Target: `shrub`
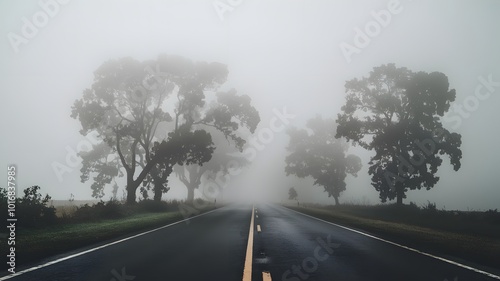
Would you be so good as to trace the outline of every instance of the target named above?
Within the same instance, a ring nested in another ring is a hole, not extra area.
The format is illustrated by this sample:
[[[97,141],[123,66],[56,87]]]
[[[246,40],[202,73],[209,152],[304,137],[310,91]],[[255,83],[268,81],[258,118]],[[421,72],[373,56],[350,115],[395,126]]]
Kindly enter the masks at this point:
[[[163,201],[157,201],[146,199],[147,200],[142,200],[137,203],[135,207],[136,211],[139,212],[163,212],[168,210],[169,208],[167,202]]]
[[[113,219],[120,218],[124,217],[128,215],[127,211],[123,205],[116,200],[111,200],[107,202],[101,201],[91,206],[87,204],[77,208],[73,216],[74,220],[86,221],[104,219]]]
[[[146,199],[148,200],[142,200],[137,203],[132,209],[136,212],[140,213],[149,212],[166,212],[179,211],[179,206],[182,202],[176,200],[164,201],[157,201]]]
[[[7,211],[6,211],[8,208],[8,196],[7,189],[5,188],[0,188],[0,210],[2,210],[1,214],[0,215],[0,219],[5,222],[8,217]]]
[[[423,211],[430,213],[435,213],[437,212],[437,208],[435,203],[431,203],[429,200],[426,206],[425,204],[422,208]]]
[[[409,208],[417,211],[421,209],[417,206],[417,204],[411,201],[409,204]]]
[[[500,223],[500,211],[499,213],[497,209],[490,209],[486,211],[485,212],[485,216],[486,220],[487,220],[493,223]]]
[[[39,192],[40,187],[35,185],[25,189],[23,198],[17,199],[16,214],[20,225],[24,227],[30,227],[51,224],[55,223],[57,220],[56,213],[56,209],[52,206],[47,206],[47,204],[51,198],[47,193],[44,198]]]

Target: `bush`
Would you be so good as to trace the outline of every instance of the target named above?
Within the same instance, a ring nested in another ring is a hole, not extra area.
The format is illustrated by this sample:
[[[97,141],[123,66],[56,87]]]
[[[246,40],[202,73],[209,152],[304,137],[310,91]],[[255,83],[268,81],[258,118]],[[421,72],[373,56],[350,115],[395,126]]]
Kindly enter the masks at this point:
[[[47,204],[51,198],[47,193],[44,198],[39,192],[40,187],[35,185],[28,188],[24,190],[24,196],[21,198],[16,200],[16,215],[18,219],[20,226],[25,227],[29,227],[46,225],[55,223],[57,220],[56,213],[56,209],[51,206],[47,206]]]
[[[91,206],[87,204],[77,208],[73,215],[73,219],[81,221],[87,221],[103,219],[115,219],[124,217],[129,214],[126,209],[121,203],[116,200],[111,200],[107,202],[101,201],[96,204]]]
[[[497,209],[490,209],[485,212],[485,216],[486,220],[487,220],[493,223],[500,223],[500,211],[499,213]]]
[[[417,205],[417,204],[411,201],[409,204],[409,209],[412,209],[416,211],[419,211],[420,209]]]
[[[430,213],[435,213],[437,212],[437,208],[435,203],[431,203],[429,200],[426,206],[425,204],[422,208],[423,211]]]
[[[156,201],[147,199],[145,200],[140,201],[136,204],[135,208],[137,212],[163,212],[168,210],[169,208],[168,204],[164,201]]]
[[[7,189],[5,188],[0,188],[0,210],[2,210],[1,215],[0,213],[0,218],[2,221],[6,221],[7,218],[8,220],[8,215],[7,211],[8,207],[8,196]]]
[[[179,206],[180,202],[176,200],[166,201],[157,201],[146,199],[148,200],[142,200],[137,203],[133,208],[134,211],[139,213],[150,212],[166,212],[179,211]]]

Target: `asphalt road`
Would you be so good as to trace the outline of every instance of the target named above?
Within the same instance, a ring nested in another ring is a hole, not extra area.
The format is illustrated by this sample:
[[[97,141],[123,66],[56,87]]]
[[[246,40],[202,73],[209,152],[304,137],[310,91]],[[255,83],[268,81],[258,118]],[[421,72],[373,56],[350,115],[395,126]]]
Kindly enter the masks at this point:
[[[299,214],[283,207],[274,205],[255,205],[252,269],[252,280],[263,280],[263,272],[268,272],[273,280],[287,280],[291,281],[308,280],[421,280],[452,281],[475,280],[497,280],[481,274],[371,238],[367,236]],[[93,280],[119,281],[188,280],[242,280],[248,242],[252,206],[228,206],[190,220],[189,223],[183,222],[50,265],[14,277],[8,280]]]
[[[261,226],[261,232],[255,235],[254,246],[254,261],[253,280],[262,280],[262,271],[269,271],[273,280],[293,281],[306,280],[347,280],[351,281],[362,280],[405,280],[432,281],[497,280],[475,272],[377,240],[355,232],[302,215],[280,206],[272,205],[264,205],[257,208],[257,218],[254,222]]]

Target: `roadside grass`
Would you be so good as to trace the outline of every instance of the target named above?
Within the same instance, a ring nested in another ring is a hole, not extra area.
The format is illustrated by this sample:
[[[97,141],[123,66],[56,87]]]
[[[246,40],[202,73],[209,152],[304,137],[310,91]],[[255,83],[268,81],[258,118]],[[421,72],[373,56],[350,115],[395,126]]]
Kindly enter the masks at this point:
[[[425,210],[420,210],[410,206],[414,210],[404,210],[405,206],[356,206],[307,207],[287,206],[292,209],[318,218],[355,229],[407,246],[436,255],[446,257],[458,261],[464,261],[495,268],[500,272],[500,224],[496,222],[496,217],[491,220],[488,213],[484,220],[477,220],[483,215],[477,214],[468,214],[456,219],[449,219],[457,217],[456,212],[446,211],[432,211],[428,215]]]
[[[349,204],[334,206],[329,206],[319,207],[325,209],[357,216],[363,218],[393,222],[419,226],[426,227],[433,229],[483,237],[496,238],[500,237],[500,213],[496,210],[489,210],[484,212],[478,211],[458,211],[438,210],[434,204],[429,202],[427,205],[420,207],[413,203],[406,205],[399,206],[395,204],[368,206]]]
[[[16,237],[16,262],[18,266],[30,262],[94,245],[102,244],[149,230],[182,220],[185,218],[182,213],[177,211],[171,212],[144,213],[134,214],[123,218],[115,219],[105,219],[97,221],[83,222],[62,223],[40,228],[21,228],[17,230]],[[200,214],[214,209],[216,209],[212,206],[197,210]],[[4,248],[6,243],[2,243]]]
[[[56,213],[55,213],[58,218],[62,218],[71,217],[73,216],[79,206],[75,205],[63,205],[61,206],[54,206],[56,210]]]
[[[97,204],[100,200],[50,200],[48,206],[54,207],[56,210],[56,216],[60,218],[63,217],[69,217],[73,216],[73,215],[78,208],[86,204],[91,205]]]

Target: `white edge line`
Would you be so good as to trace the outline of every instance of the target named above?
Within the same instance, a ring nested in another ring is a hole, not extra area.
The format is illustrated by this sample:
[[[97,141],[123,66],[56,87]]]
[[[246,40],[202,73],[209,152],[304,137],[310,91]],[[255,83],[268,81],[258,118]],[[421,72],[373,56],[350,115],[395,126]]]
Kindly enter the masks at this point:
[[[340,225],[302,213],[289,208],[288,209],[299,214],[321,221],[325,223],[329,224],[351,231],[371,238],[387,243],[397,246],[401,248],[427,256],[447,263],[482,274],[495,279],[500,280],[500,276],[495,275],[491,273],[469,266],[434,255],[406,246],[375,236],[353,229]]]
[[[186,221],[220,210],[220,208],[204,213],[185,219],[166,225],[157,228],[141,233],[116,241],[90,249],[68,256],[51,261],[41,265],[36,266],[11,274],[1,277],[0,281],[7,280],[23,274],[55,264],[72,258],[76,257],[98,250],[135,238],[157,231],[161,229],[185,222]]]

